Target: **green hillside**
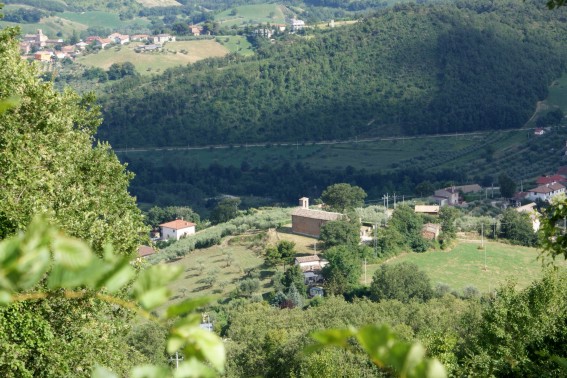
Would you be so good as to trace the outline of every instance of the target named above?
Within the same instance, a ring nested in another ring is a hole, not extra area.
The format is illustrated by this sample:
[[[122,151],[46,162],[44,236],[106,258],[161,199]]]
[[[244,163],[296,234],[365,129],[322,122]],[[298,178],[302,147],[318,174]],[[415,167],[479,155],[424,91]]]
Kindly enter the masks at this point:
[[[271,44],[261,43],[256,57],[247,59],[231,57],[173,70],[161,77],[115,86],[109,95],[102,97],[105,121],[99,135],[116,146],[161,146],[315,140],[371,135],[414,134],[519,128],[534,114],[536,101],[546,98],[548,85],[562,74],[565,63],[566,24],[560,20],[560,14],[538,9],[530,3],[504,2],[486,7],[482,2],[469,1],[453,5],[420,6],[400,5],[355,24],[328,31],[314,32],[306,37],[293,35]]]

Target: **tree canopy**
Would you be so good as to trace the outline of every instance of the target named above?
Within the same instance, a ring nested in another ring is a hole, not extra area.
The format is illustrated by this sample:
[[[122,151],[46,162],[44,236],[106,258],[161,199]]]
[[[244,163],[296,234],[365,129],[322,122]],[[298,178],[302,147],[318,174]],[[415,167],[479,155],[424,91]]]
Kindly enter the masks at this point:
[[[365,191],[362,188],[345,183],[339,183],[331,185],[325,189],[321,195],[321,200],[334,211],[343,212],[348,209],[351,209],[362,206],[367,195]]]

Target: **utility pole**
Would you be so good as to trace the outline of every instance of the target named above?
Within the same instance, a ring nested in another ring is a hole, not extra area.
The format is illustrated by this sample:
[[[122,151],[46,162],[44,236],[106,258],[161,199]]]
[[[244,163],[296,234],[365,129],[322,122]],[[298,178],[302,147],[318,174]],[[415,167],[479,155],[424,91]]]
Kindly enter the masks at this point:
[[[393,195],[394,201],[394,206],[393,206],[395,210],[396,206],[396,195],[395,191]]]
[[[364,260],[364,283],[366,286],[367,282],[367,266],[366,257]]]
[[[174,359],[173,357],[169,358],[169,360],[170,362],[175,361],[176,365],[176,370],[177,370],[179,366],[179,362],[182,361],[183,361],[184,358],[182,356],[180,357],[178,352],[176,350],[175,357]]]
[[[374,257],[377,257],[377,245],[378,247],[377,240],[377,232],[378,224],[379,223],[375,222],[374,235]]]

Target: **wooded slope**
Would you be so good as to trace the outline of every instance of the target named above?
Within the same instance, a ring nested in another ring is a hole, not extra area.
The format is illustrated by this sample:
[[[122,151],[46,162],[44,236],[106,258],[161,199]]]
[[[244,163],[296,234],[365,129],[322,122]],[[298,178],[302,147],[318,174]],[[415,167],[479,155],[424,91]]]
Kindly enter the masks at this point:
[[[229,57],[201,62],[188,67],[173,69],[154,79],[134,79],[115,86],[102,100],[105,120],[99,135],[115,147],[193,145],[255,142],[260,141],[296,141],[347,138],[357,135],[423,134],[521,127],[532,116],[536,101],[546,97],[548,84],[564,70],[566,38],[565,10],[549,12],[542,3],[466,1],[448,5],[399,5],[351,26],[304,36],[292,36],[274,44],[262,43],[256,56],[252,58]]]

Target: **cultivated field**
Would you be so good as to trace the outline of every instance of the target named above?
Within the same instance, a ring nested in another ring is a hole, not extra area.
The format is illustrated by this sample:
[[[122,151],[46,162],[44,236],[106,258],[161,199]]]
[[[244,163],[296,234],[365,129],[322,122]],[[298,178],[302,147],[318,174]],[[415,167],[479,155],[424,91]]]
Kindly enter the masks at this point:
[[[448,252],[440,251],[421,253],[409,253],[393,258],[385,263],[394,264],[402,262],[413,262],[430,277],[433,287],[438,283],[444,283],[459,291],[472,285],[482,292],[487,292],[497,288],[509,279],[514,279],[517,283],[517,287],[523,288],[542,275],[542,263],[537,260],[538,254],[537,249],[492,242],[487,242],[486,247],[486,270],[484,269],[485,259],[485,253],[483,249],[478,249],[480,243],[460,243],[452,250]],[[367,265],[367,271],[368,283],[370,283],[374,273],[380,265]]]
[[[88,12],[62,12],[60,17],[80,24],[86,25],[87,27],[94,26],[103,27],[115,30],[119,29],[122,27],[134,25],[139,25],[141,28],[149,25],[149,21],[146,19],[138,18],[122,21],[118,14],[99,11],[90,11]]]
[[[42,29],[43,33],[47,35],[51,38],[56,38],[56,33],[60,31],[66,36],[70,36],[74,30],[79,31],[86,30],[88,26],[80,23],[54,16],[44,18],[38,23],[22,24],[4,21],[0,21],[0,28],[11,27],[20,27],[22,34],[36,33],[38,29]]]
[[[120,63],[129,62],[133,63],[140,74],[153,74],[163,72],[165,69],[196,62],[196,61],[210,57],[219,57],[227,54],[228,50],[214,40],[196,40],[194,41],[187,41],[171,42],[167,43],[162,52],[154,52],[136,53],[134,50],[138,43],[133,42],[127,45],[112,47],[108,49],[102,50],[95,54],[91,54],[77,58],[77,62],[85,65],[99,67],[107,70],[114,63]]]
[[[247,5],[236,7],[236,14],[230,14],[234,11],[232,9],[222,12],[215,16],[215,20],[224,26],[230,27],[231,26],[243,26],[249,24],[264,24],[268,23],[275,24],[281,24],[285,23],[285,17],[281,6],[276,4],[257,4],[255,5]]]

